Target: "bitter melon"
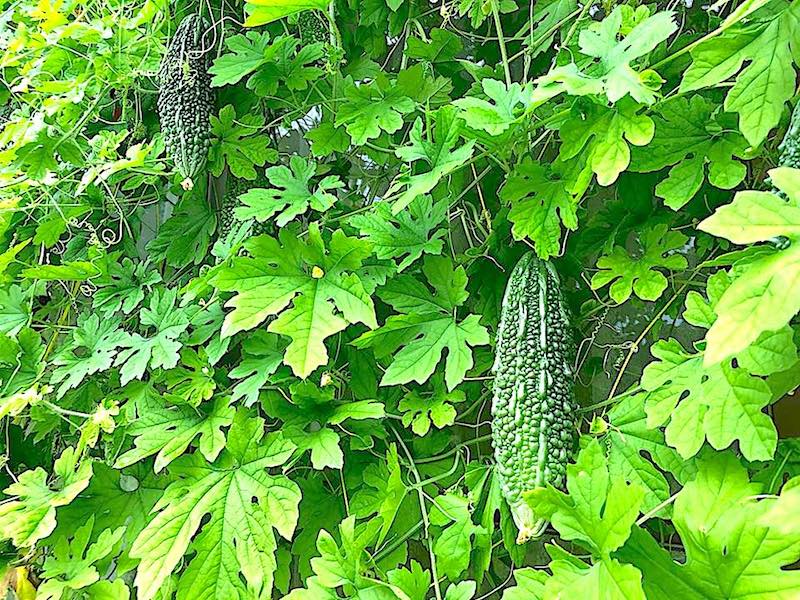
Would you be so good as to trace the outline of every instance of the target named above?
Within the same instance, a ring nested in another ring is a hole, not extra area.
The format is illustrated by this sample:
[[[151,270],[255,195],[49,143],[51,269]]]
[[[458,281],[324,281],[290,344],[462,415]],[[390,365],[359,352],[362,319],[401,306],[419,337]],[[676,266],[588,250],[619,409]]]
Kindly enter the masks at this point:
[[[269,181],[265,175],[259,174],[254,182],[235,177],[229,174],[226,181],[226,187],[224,195],[219,208],[217,220],[217,231],[220,238],[225,237],[233,228],[236,221],[234,217],[234,209],[240,205],[238,198],[252,188],[265,188],[270,186]],[[267,224],[255,222],[250,230],[253,235],[258,235],[267,232],[268,228]]]
[[[172,158],[179,173],[184,179],[182,184],[185,189],[191,189],[194,179],[202,170],[206,163],[210,139],[210,118],[213,108],[213,98],[208,70],[208,52],[203,46],[204,21],[199,15],[191,14],[182,20],[170,42],[158,73],[159,93],[157,108],[168,155]]]
[[[329,39],[329,31],[328,24],[323,17],[313,10],[303,11],[298,17],[297,26],[301,41],[305,45],[321,42],[327,42]]]
[[[492,434],[497,473],[503,495],[507,501],[519,532],[517,544],[541,535],[547,522],[536,515],[523,497],[523,492],[549,484],[559,487],[563,484],[567,463],[573,450],[577,433],[575,423],[576,406],[573,390],[573,371],[574,349],[567,309],[562,298],[559,279],[553,266],[530,252],[521,258],[512,272],[505,291],[497,334],[492,407]]]

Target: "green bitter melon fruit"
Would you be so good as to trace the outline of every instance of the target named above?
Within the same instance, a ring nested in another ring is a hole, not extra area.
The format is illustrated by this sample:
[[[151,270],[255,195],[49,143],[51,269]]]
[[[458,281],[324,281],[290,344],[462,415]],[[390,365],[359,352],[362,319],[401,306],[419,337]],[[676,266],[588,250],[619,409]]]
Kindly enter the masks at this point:
[[[267,188],[271,185],[265,175],[259,174],[255,181],[249,181],[245,179],[235,177],[229,174],[226,180],[225,193],[219,205],[219,209],[217,219],[217,230],[219,238],[224,238],[233,228],[236,223],[234,213],[234,209],[240,205],[238,198],[252,188]],[[259,235],[268,231],[268,225],[265,223],[254,222],[251,231],[252,235]]]
[[[182,184],[185,189],[193,188],[193,180],[202,170],[206,163],[210,140],[210,118],[213,108],[213,98],[208,70],[208,52],[203,47],[204,20],[199,15],[191,14],[182,20],[170,42],[158,73],[159,93],[157,108],[168,155],[172,158],[179,173],[184,179]]]
[[[312,9],[299,14],[297,24],[298,33],[300,34],[300,39],[303,45],[321,42],[327,42],[329,39],[329,26],[325,19]]]
[[[523,497],[523,493],[549,483],[557,487],[563,485],[567,464],[574,447],[577,431],[575,423],[576,405],[573,392],[574,347],[567,310],[561,294],[559,278],[551,264],[538,258],[534,253],[528,253],[521,258],[512,272],[505,291],[497,334],[492,407],[492,434],[497,473],[503,495],[507,501],[519,532],[517,544],[542,535],[547,521],[537,516]]]

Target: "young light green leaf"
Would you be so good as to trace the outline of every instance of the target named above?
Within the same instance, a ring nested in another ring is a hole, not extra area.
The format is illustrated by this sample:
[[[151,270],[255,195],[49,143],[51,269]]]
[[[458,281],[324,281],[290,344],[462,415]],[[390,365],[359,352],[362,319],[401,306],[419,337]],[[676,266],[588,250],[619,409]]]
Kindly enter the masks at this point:
[[[327,176],[318,183],[313,192],[311,182],[317,167],[315,162],[296,155],[291,157],[289,167],[277,166],[266,169],[266,176],[273,187],[268,189],[258,188],[251,189],[239,197],[243,205],[235,209],[236,218],[242,220],[254,218],[259,222],[265,222],[277,214],[274,222],[281,228],[298,216],[303,214],[310,208],[319,212],[327,211],[336,201],[336,196],[331,192],[345,185],[337,176]]]
[[[5,489],[4,493],[18,498],[0,503],[0,538],[11,540],[15,546],[22,548],[32,546],[39,540],[48,536],[56,528],[56,508],[71,503],[87,486],[92,476],[92,462],[88,460],[81,461],[78,451],[72,447],[67,447],[54,463],[53,472],[56,481],[52,484],[48,484],[48,474],[41,467],[23,472],[17,480]]]
[[[668,230],[667,225],[656,225],[645,230],[640,236],[640,242],[643,249],[641,256],[633,259],[623,247],[615,246],[612,252],[598,259],[597,266],[601,269],[592,277],[591,284],[592,289],[598,289],[610,283],[609,296],[619,304],[626,302],[633,291],[642,300],[654,301],[659,298],[668,285],[667,278],[657,268],[676,270],[684,269],[687,265],[686,258],[674,252],[683,247],[687,239],[683,234]]]
[[[523,104],[530,95],[530,91],[515,83],[508,87],[503,83],[494,79],[486,78],[481,83],[484,93],[493,103],[483,99],[469,96],[455,100],[452,104],[461,109],[460,115],[469,127],[486,131],[489,135],[496,136],[502,134],[515,122],[517,117],[515,113],[518,105]]]
[[[285,464],[295,447],[276,432],[264,437],[264,421],[241,410],[236,416],[228,436],[227,447],[214,463],[209,464],[201,454],[188,455],[171,464],[170,471],[181,478],[169,486],[156,508],[156,514],[134,543],[130,556],[141,559],[135,582],[140,600],[151,600],[181,560],[191,544],[195,553],[178,579],[178,596],[188,598],[214,598],[270,595],[273,585],[273,576],[276,566],[274,555],[277,545],[273,529],[286,539],[291,539],[297,521],[300,490],[289,478],[281,474],[270,474],[269,468]]]
[[[642,387],[649,392],[645,405],[648,427],[654,427],[669,421],[665,431],[666,441],[685,458],[693,456],[699,451],[705,438],[714,447],[721,451],[738,439],[740,451],[750,460],[766,460],[772,457],[777,443],[777,435],[772,420],[762,410],[773,398],[764,379],[751,376],[744,369],[725,364],[703,369],[703,355],[686,353],[678,342],[672,339],[656,342],[651,351],[658,360],[646,366],[642,379]]]
[[[501,199],[512,206],[507,217],[513,223],[512,232],[516,240],[527,238],[533,242],[536,253],[543,259],[558,255],[561,249],[561,226],[574,231],[577,227],[577,199],[570,193],[566,182],[553,176],[552,172],[545,166],[526,157],[509,175],[500,191]]]
[[[225,440],[222,429],[231,425],[235,411],[230,405],[231,398],[219,397],[213,402],[204,403],[198,409],[187,405],[167,405],[168,398],[157,392],[152,386],[136,383],[129,388],[131,406],[128,410],[133,421],[126,429],[126,433],[135,438],[135,446],[117,458],[114,467],[119,469],[133,464],[156,453],[154,468],[156,474],[185,452],[190,443],[199,435],[199,451],[209,462],[213,462],[225,446]]]
[[[221,334],[226,338],[237,332],[255,327],[271,314],[280,316],[269,324],[268,330],[292,338],[283,359],[299,377],[305,378],[319,366],[327,363],[328,355],[323,340],[342,330],[350,323],[361,322],[372,328],[376,326],[373,302],[362,281],[355,273],[369,253],[369,245],[355,238],[349,238],[339,229],[331,237],[328,253],[324,253],[322,236],[317,226],[313,224],[309,230],[308,243],[304,243],[286,230],[282,230],[279,240],[263,236],[250,239],[244,244],[251,256],[234,258],[229,266],[223,267],[214,277],[213,284],[221,290],[238,292],[226,305],[235,309],[226,315]]]
[[[786,250],[765,254],[736,269],[736,277],[719,300],[715,309],[718,316],[706,337],[705,365],[715,364],[745,349],[765,331],[776,331],[786,325],[800,310],[800,246],[797,242],[800,224],[800,170],[781,168],[769,172],[775,183],[790,198],[787,202],[774,193],[749,191],[737,193],[732,203],[722,207],[700,224],[699,228],[709,233],[727,238],[736,243],[747,243],[766,240],[779,235],[787,236],[792,242]]]
[[[644,496],[644,490],[637,485],[621,479],[610,480],[608,466],[601,445],[595,440],[591,440],[581,451],[575,464],[567,465],[567,495],[551,486],[536,489],[526,494],[526,499],[534,513],[549,519],[564,539],[575,540],[605,559],[625,542],[638,515]]]
[[[250,27],[254,27],[267,24],[285,17],[302,11],[315,9],[325,11],[328,7],[327,0],[246,0],[246,4],[245,8],[247,15],[245,26]]]
[[[683,75],[680,88],[681,93],[720,85],[738,73],[734,84],[727,93],[724,105],[726,111],[740,113],[739,128],[752,146],[757,146],[778,123],[785,103],[790,99],[795,90],[795,72],[791,65],[797,61],[796,47],[791,44],[800,34],[800,7],[795,3],[781,2],[754,14],[744,22],[731,26],[718,36],[711,37],[691,51],[692,63]]]
[[[442,179],[463,165],[472,155],[475,141],[470,140],[457,147],[462,121],[456,117],[456,111],[448,106],[437,111],[433,132],[424,137],[421,117],[416,119],[409,135],[411,144],[397,149],[394,154],[407,163],[422,161],[428,166],[424,172],[412,174],[412,165],[407,164],[404,171],[394,180],[387,192],[387,200],[393,201],[392,211],[395,215],[405,208],[418,197],[431,192]]]
[[[686,553],[685,563],[678,563],[647,534],[640,530],[634,537],[636,544],[622,550],[622,556],[642,569],[648,596],[659,599],[673,597],[675,593],[692,600],[741,600],[765,594],[772,598],[788,600],[795,597],[800,585],[800,572],[784,569],[800,555],[800,538],[795,530],[787,536],[782,523],[770,509],[791,495],[792,486],[788,484],[780,498],[759,499],[763,486],[749,481],[747,472],[732,453],[712,454],[701,461],[698,476],[680,491],[675,501],[673,521]]]
[[[614,406],[607,416],[610,426],[606,435],[609,475],[614,480],[624,480],[634,483],[644,491],[641,508],[642,512],[648,514],[670,497],[670,485],[661,470],[668,472],[682,484],[695,476],[696,468],[693,461],[683,459],[677,451],[666,444],[663,433],[658,429],[647,426],[643,395],[639,394],[626,397]],[[662,517],[671,515],[671,505],[666,505],[652,516]]]
[[[393,385],[416,381],[423,384],[432,375],[445,348],[448,352],[445,362],[445,381],[449,391],[462,381],[467,371],[473,366],[472,347],[489,343],[488,331],[480,324],[478,315],[470,315],[458,322],[454,312],[466,299],[466,274],[462,267],[454,269],[448,258],[430,257],[425,260],[423,270],[429,282],[438,292],[435,297],[426,287],[410,276],[399,276],[379,292],[379,296],[401,313],[389,317],[383,326],[360,336],[352,343],[358,348],[372,348],[379,358],[398,351],[381,379],[381,385]]]
[[[71,540],[62,538],[54,544],[54,554],[45,560],[42,575],[44,581],[37,591],[37,598],[44,600],[57,600],[71,595],[70,590],[82,590],[91,598],[97,598],[95,585],[101,578],[94,564],[110,555],[114,547],[121,539],[125,531],[123,526],[114,530],[106,529],[100,533],[95,543],[89,544],[94,524],[93,515],[83,526],[77,529]],[[128,590],[123,581],[121,585],[122,597],[127,598]]]
[[[381,259],[395,259],[402,258],[397,266],[397,272],[402,271],[421,257],[423,253],[439,255],[444,247],[442,238],[446,236],[446,230],[439,227],[444,223],[447,213],[447,203],[443,201],[433,202],[430,196],[422,195],[413,200],[407,210],[394,215],[387,202],[376,203],[370,211],[352,217],[349,222],[358,229],[362,235],[372,243],[376,256]]]
[[[579,38],[579,46],[582,53],[596,59],[596,63],[587,69],[587,73],[603,82],[606,95],[612,104],[629,94],[637,102],[648,104],[655,102],[655,94],[649,81],[653,74],[638,72],[630,64],[647,55],[670,36],[678,28],[673,11],[662,11],[650,16],[646,10],[637,10],[635,16],[633,7],[621,5],[616,7],[602,22],[590,25],[581,31]],[[632,27],[627,22],[623,36],[621,32],[624,20],[635,22]]]
[[[559,131],[562,142],[558,155],[564,162],[577,157],[579,161],[597,175],[598,184],[605,186],[612,184],[630,163],[630,144],[637,146],[647,145],[653,138],[655,127],[652,118],[641,113],[642,107],[627,97],[619,101],[611,109],[594,105],[584,114],[572,117],[563,123]]]

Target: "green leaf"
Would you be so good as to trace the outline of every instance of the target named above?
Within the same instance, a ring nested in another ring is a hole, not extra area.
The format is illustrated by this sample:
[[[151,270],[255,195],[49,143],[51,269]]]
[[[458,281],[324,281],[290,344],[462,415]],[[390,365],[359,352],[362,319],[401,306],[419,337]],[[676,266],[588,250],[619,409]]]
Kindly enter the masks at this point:
[[[442,179],[460,167],[472,156],[475,140],[470,140],[456,148],[461,130],[461,120],[456,117],[455,110],[446,107],[439,110],[436,114],[434,127],[428,138],[432,137],[433,142],[423,137],[422,118],[417,118],[409,135],[411,144],[398,148],[395,152],[396,156],[407,163],[418,161],[426,163],[427,169],[421,173],[412,174],[410,164],[406,165],[404,170],[393,182],[387,192],[387,200],[393,201],[392,211],[395,215],[405,208],[419,196],[429,193]]]
[[[613,104],[628,94],[639,103],[650,104],[655,102],[655,94],[650,84],[651,72],[638,72],[630,64],[647,55],[677,30],[673,11],[662,11],[650,16],[643,10],[644,18],[636,20],[632,27],[626,22],[625,35],[621,34],[624,17],[633,18],[634,8],[625,5],[617,6],[601,23],[591,24],[580,32],[578,43],[582,53],[597,60],[587,69],[587,73],[603,82],[607,98]]]
[[[685,458],[696,455],[706,438],[715,449],[722,450],[738,439],[741,452],[748,460],[768,460],[774,453],[777,441],[775,427],[770,417],[761,411],[773,398],[764,379],[752,376],[742,369],[725,364],[704,369],[702,354],[687,354],[675,339],[658,341],[650,351],[659,360],[650,363],[643,372],[641,386],[649,392],[645,406],[648,427],[655,427],[669,421],[665,431],[666,441]]]
[[[317,541],[317,549],[320,555],[310,561],[315,575],[304,581],[307,587],[293,590],[285,599],[290,600],[334,600],[340,597],[336,591],[341,585],[354,591],[355,597],[365,597],[376,600],[408,600],[408,596],[399,588],[366,575],[367,568],[363,563],[366,548],[374,539],[379,521],[374,521],[356,530],[354,515],[343,520],[339,527],[339,536],[342,543],[337,543],[333,536],[325,530],[320,531]]]
[[[270,62],[249,78],[248,85],[258,96],[269,97],[274,95],[284,88],[289,92],[306,90],[312,82],[318,79],[322,74],[322,69],[312,65],[323,56],[323,44],[319,43],[302,46],[299,40],[291,36],[279,36],[270,49]]]
[[[415,107],[414,102],[403,94],[392,81],[382,75],[368,84],[356,85],[349,77],[345,83],[344,93],[346,100],[340,107],[336,115],[335,127],[344,125],[354,144],[359,146],[371,139],[378,137],[382,131],[393,134],[403,126],[403,115],[413,111]]]
[[[283,465],[293,452],[294,446],[275,432],[264,437],[264,421],[244,411],[239,411],[229,432],[227,447],[214,463],[209,464],[201,454],[188,455],[171,464],[170,472],[180,478],[169,487],[156,507],[156,514],[134,543],[130,555],[141,560],[135,582],[140,600],[151,600],[190,548],[195,553],[178,579],[178,597],[189,598],[201,597],[218,598],[270,595],[276,566],[274,555],[277,545],[273,529],[286,539],[290,539],[297,523],[300,490],[287,476],[270,474],[269,468]]]
[[[438,385],[434,384],[434,393],[428,397],[424,396],[416,390],[411,391],[403,397],[398,406],[398,410],[402,412],[402,422],[405,427],[411,426],[412,431],[419,436],[424,436],[429,432],[432,423],[436,428],[441,429],[454,423],[457,412],[453,404],[463,402],[466,398],[463,392],[459,391],[446,392],[439,379]]]
[[[447,203],[443,201],[433,202],[430,196],[422,195],[412,201],[407,210],[394,215],[386,202],[376,203],[370,211],[350,218],[350,223],[360,231],[361,235],[372,243],[376,256],[380,259],[402,259],[396,267],[399,273],[416,261],[425,253],[433,255],[441,254],[444,242],[442,238],[446,236],[446,230],[439,227],[444,224],[447,213]]]
[[[213,136],[209,156],[209,169],[213,175],[219,176],[227,165],[232,175],[241,179],[255,180],[257,176],[256,167],[262,167],[268,162],[275,162],[278,157],[277,151],[269,146],[271,142],[269,135],[257,132],[263,128],[265,120],[263,116],[247,114],[237,118],[233,105],[228,104],[219,112],[219,117],[211,116],[211,132]]]
[[[407,41],[405,53],[409,58],[414,58],[426,61],[433,64],[450,62],[456,58],[463,48],[462,42],[458,35],[446,29],[438,28],[433,28],[430,32],[428,41],[422,40],[416,37],[410,37]]]
[[[314,128],[305,133],[304,137],[310,142],[312,154],[318,157],[325,157],[335,152],[345,152],[351,143],[349,137],[343,128],[337,127],[330,121],[324,121]]]
[[[271,315],[280,315],[268,327],[269,331],[286,335],[292,340],[286,350],[284,361],[297,376],[304,378],[319,366],[327,363],[328,355],[323,340],[342,330],[350,323],[361,322],[372,328],[376,326],[374,307],[361,279],[354,273],[369,253],[368,245],[337,230],[332,236],[327,254],[324,250],[322,237],[315,224],[309,230],[308,242],[304,244],[291,233],[281,233],[280,240],[263,236],[250,239],[244,244],[251,256],[233,258],[231,265],[221,268],[212,282],[221,290],[238,292],[226,305],[235,309],[226,315],[222,330],[223,337],[254,327]]]
[[[795,72],[791,65],[798,60],[797,47],[792,45],[800,33],[800,5],[781,1],[728,28],[724,32],[705,41],[691,51],[692,63],[684,73],[680,87],[681,93],[719,85],[736,75],[736,81],[726,94],[724,105],[726,111],[740,113],[739,128],[750,144],[756,147],[778,123],[785,104],[795,92]]]
[[[117,356],[113,365],[120,366],[120,379],[122,386],[134,379],[141,379],[148,367],[152,370],[157,368],[172,369],[179,363],[182,344],[178,339],[188,328],[190,321],[186,311],[175,306],[177,298],[177,289],[155,290],[150,299],[149,307],[141,310],[140,322],[143,327],[154,327],[157,331],[151,336],[146,338],[134,333],[120,345],[124,346]]]
[[[166,259],[167,264],[176,267],[180,267],[192,264],[199,264],[204,259],[211,237],[216,227],[216,217],[208,202],[199,200],[191,194],[187,194],[184,201],[170,218],[160,226],[157,236],[147,246],[151,259],[156,260]]]
[[[687,586],[695,591],[695,595],[680,595],[684,597],[712,600],[742,600],[766,594],[771,598],[786,599],[794,598],[800,586],[800,573],[782,568],[794,562],[800,554],[800,540],[794,531],[788,536],[779,515],[769,510],[786,499],[793,488],[790,481],[779,498],[759,499],[762,485],[749,482],[747,471],[731,453],[719,453],[703,459],[697,477],[679,492],[675,501],[673,522],[685,550],[685,564],[678,564],[645,533],[643,541],[623,554],[644,571],[646,589],[649,581],[673,595]],[[653,598],[675,597],[663,593]]]
[[[595,273],[591,281],[591,289],[599,289],[610,283],[609,296],[618,304],[627,301],[633,291],[642,300],[654,301],[659,298],[668,285],[667,278],[657,268],[673,270],[685,269],[687,265],[686,259],[675,252],[683,247],[687,239],[683,234],[668,230],[667,225],[656,225],[646,229],[640,236],[642,251],[641,256],[633,259],[622,246],[615,246],[610,254],[603,256],[597,261],[597,265],[601,270]]]
[[[31,279],[36,279],[44,281],[81,281],[91,279],[100,275],[100,271],[94,263],[87,261],[67,261],[60,265],[39,265],[35,267],[27,268],[22,271],[22,276]]]
[[[88,376],[111,368],[119,348],[126,346],[130,340],[130,335],[119,328],[120,320],[113,318],[101,319],[96,315],[82,315],[78,316],[77,327],[73,331],[69,342],[65,344],[52,361],[55,366],[50,382],[54,384],[62,383],[56,392],[61,397],[70,389],[76,387]]]
[[[512,206],[507,217],[513,223],[512,232],[516,240],[527,238],[533,242],[536,253],[542,258],[559,255],[561,248],[561,226],[574,231],[577,227],[577,200],[568,190],[566,182],[553,176],[550,170],[541,164],[527,158],[515,166],[500,191],[501,199]]]
[[[298,216],[304,214],[310,208],[319,212],[324,212],[333,206],[337,197],[331,192],[344,186],[343,182],[336,176],[331,175],[324,178],[316,186],[316,190],[312,191],[311,182],[317,167],[314,161],[295,155],[290,158],[290,168],[283,166],[277,166],[266,169],[266,176],[273,187],[269,189],[252,188],[238,198],[243,205],[235,209],[236,218],[242,220],[254,218],[259,222],[265,222],[277,214],[275,222],[279,227],[283,227]]]
[[[61,598],[65,592],[69,598],[70,590],[85,590],[92,598],[92,593],[87,589],[100,580],[100,576],[94,564],[111,554],[114,547],[122,537],[125,531],[124,526],[113,530],[107,529],[101,532],[96,542],[89,545],[90,538],[94,524],[94,517],[90,517],[83,527],[77,529],[71,541],[61,537],[54,545],[54,554],[45,560],[42,575],[44,581],[37,591],[37,598],[48,600]],[[128,592],[123,582],[122,587]]]
[[[545,583],[547,576],[544,571],[531,568],[523,568],[514,570],[514,577],[516,585],[505,589],[502,596],[502,600],[542,600],[544,597]]]
[[[100,277],[93,279],[93,283],[99,288],[93,295],[93,308],[98,310],[105,314],[111,314],[120,310],[127,315],[140,305],[145,296],[145,290],[163,281],[160,274],[148,261],[134,263],[131,259],[126,257],[120,263],[114,262],[109,265],[107,272]]]
[[[526,498],[534,513],[549,519],[564,539],[575,540],[605,559],[625,542],[638,515],[644,496],[644,490],[636,484],[627,482],[623,479],[610,480],[608,465],[601,446],[596,440],[591,440],[579,453],[576,463],[567,466],[567,495],[550,486],[536,489],[526,494]]]
[[[230,405],[231,397],[219,397],[212,403],[205,403],[196,409],[186,405],[170,406],[163,395],[159,394],[153,387],[145,384],[134,384],[127,389],[132,405],[128,410],[133,423],[126,428],[126,434],[135,438],[135,447],[118,457],[113,467],[120,470],[156,453],[154,468],[156,474],[185,452],[190,443],[199,435],[198,450],[209,462],[213,462],[225,446],[225,439],[221,428],[231,426],[235,411]]]
[[[243,379],[233,387],[231,401],[234,402],[244,398],[244,404],[249,407],[258,400],[259,391],[276,371],[282,362],[285,346],[280,341],[280,337],[262,330],[258,330],[246,338],[242,345],[243,353],[243,360],[227,374],[230,378]]]
[[[60,507],[58,511],[58,525],[53,535],[70,535],[89,519],[94,519],[96,530],[113,529],[124,526],[123,544],[125,549],[116,559],[118,572],[124,572],[136,566],[138,562],[131,559],[128,555],[129,548],[150,519],[150,512],[162,495],[169,480],[165,475],[156,476],[150,467],[141,464],[123,471],[114,469],[101,463],[94,463],[93,468],[93,475],[88,487],[81,491],[79,501]]]
[[[28,304],[21,288],[15,284],[0,290],[0,333],[7,334],[14,338],[27,323],[30,318]]]
[[[0,505],[0,537],[11,540],[16,547],[30,547],[39,540],[48,536],[56,527],[56,508],[69,504],[87,487],[92,476],[92,464],[90,460],[82,461],[74,447],[67,447],[53,465],[55,482],[48,484],[48,474],[40,467],[26,471],[4,490],[7,495],[16,496],[17,500],[7,500]]]
[[[433,549],[437,559],[437,564],[444,574],[452,581],[457,581],[459,576],[468,568],[473,536],[482,532],[482,527],[472,522],[468,499],[455,494],[444,494],[437,497],[434,501],[430,517],[431,524],[443,527],[441,532],[434,543]]]
[[[779,252],[766,254],[736,269],[734,281],[723,293],[716,306],[718,317],[706,336],[707,347],[705,355],[706,365],[715,364],[745,349],[765,331],[776,331],[786,325],[800,310],[800,245],[797,241],[800,221],[800,170],[782,168],[770,171],[770,177],[789,198],[787,202],[775,194],[751,191],[737,193],[733,202],[720,208],[711,216],[700,223],[699,228],[711,234],[727,238],[736,243],[748,243],[770,239],[775,236],[784,235],[793,241],[788,248]]]
[[[686,461],[672,448],[666,444],[663,433],[657,428],[648,427],[644,407],[644,395],[638,394],[627,397],[614,406],[607,416],[610,424],[606,438],[608,449],[608,467],[610,477],[614,480],[625,480],[635,484],[644,491],[641,508],[642,512],[649,513],[670,498],[670,485],[660,469],[671,473],[681,484],[695,476],[696,470],[693,461]],[[667,517],[671,515],[671,505],[666,505],[652,516]]]
[[[515,123],[517,117],[516,113],[519,104],[525,105],[526,101],[530,96],[529,90],[514,82],[509,88],[504,83],[494,79],[487,78],[480,81],[484,93],[493,103],[483,99],[474,97],[466,97],[455,100],[452,104],[461,109],[460,115],[469,127],[482,130],[493,136],[500,135]]]
[[[410,276],[402,275],[395,278],[379,292],[379,296],[401,313],[389,317],[383,326],[360,336],[352,343],[358,348],[372,348],[379,357],[393,353],[399,348],[381,380],[381,385],[395,385],[413,381],[424,383],[433,373],[440,360],[442,352],[447,349],[444,374],[447,389],[451,390],[462,381],[466,373],[473,365],[471,347],[489,343],[488,331],[479,323],[478,315],[469,315],[459,322],[454,314],[457,307],[464,303],[467,297],[466,289],[467,279],[463,267],[453,268],[449,259],[442,257],[427,257],[422,271],[437,292],[436,297],[422,284]]]
[[[404,592],[410,600],[426,600],[428,590],[431,584],[431,575],[429,571],[424,570],[417,561],[412,560],[410,570],[403,567],[391,570],[387,574],[387,578],[390,583]]]
[[[444,600],[469,600],[473,598],[477,587],[475,582],[467,580],[456,583],[453,583],[449,585],[446,591]]]
[[[270,36],[268,32],[249,31],[244,34],[231,35],[225,39],[225,44],[230,52],[217,58],[209,69],[209,73],[213,75],[211,85],[217,87],[236,83],[246,76],[254,72],[265,62],[270,40]]]
[[[272,22],[287,16],[306,10],[316,9],[324,11],[329,7],[327,0],[248,0],[245,9],[248,17],[245,22],[245,26],[250,27],[254,27]]]
[[[732,202],[719,208],[710,216],[700,223],[699,228],[713,235],[725,238],[737,244],[747,244],[769,240],[778,236],[786,236],[793,240],[800,238],[800,169],[777,168],[770,171],[770,176],[784,193],[792,197],[788,202],[775,193],[756,191],[745,191],[737,192]]]
[[[610,108],[593,105],[586,113],[571,117],[561,125],[559,133],[562,143],[558,155],[564,162],[579,156],[579,161],[597,175],[597,180],[600,185],[607,186],[613,183],[630,162],[630,150],[629,145],[642,146],[649,144],[653,137],[655,128],[653,120],[648,116],[641,114],[641,107],[628,98],[624,98]]]
[[[382,525],[378,538],[378,544],[382,543],[390,531],[405,498],[408,490],[403,482],[397,449],[395,444],[391,444],[387,450],[385,463],[379,462],[368,465],[364,471],[363,480],[365,485],[360,488],[352,497],[350,506],[353,513],[359,518],[367,518],[377,514],[380,518]]]
[[[646,600],[642,585],[642,575],[636,568],[613,559],[605,559],[588,568],[578,567],[573,562],[564,560],[554,560],[550,564],[553,575],[546,583],[544,598],[548,600],[562,598],[585,598],[589,600]]]
[[[749,144],[733,127],[726,118],[715,115],[717,106],[699,95],[694,95],[689,98],[679,97],[660,104],[655,120],[655,135],[650,144],[643,148],[634,148],[632,154],[632,170],[644,172],[656,171],[671,166],[668,176],[656,186],[656,194],[664,200],[665,204],[674,210],[682,208],[700,189],[706,178],[713,185],[722,189],[732,189],[744,179],[747,170],[744,164],[734,159],[745,157]]]
[[[284,421],[282,431],[285,437],[296,445],[300,452],[310,450],[312,465],[315,469],[321,470],[327,467],[341,469],[344,461],[344,454],[340,446],[340,431],[329,426],[339,425],[348,419],[361,420],[383,418],[385,409],[381,403],[366,400],[339,403],[334,401],[334,391],[329,388],[320,388],[308,381],[295,384],[290,387],[290,402],[281,394],[273,392],[267,395],[265,408],[268,414]]]

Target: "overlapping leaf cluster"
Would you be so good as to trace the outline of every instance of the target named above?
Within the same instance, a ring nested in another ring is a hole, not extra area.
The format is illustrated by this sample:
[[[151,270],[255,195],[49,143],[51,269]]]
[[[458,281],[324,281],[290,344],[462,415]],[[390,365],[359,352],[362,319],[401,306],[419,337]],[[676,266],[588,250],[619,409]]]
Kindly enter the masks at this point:
[[[797,598],[800,549],[800,462],[787,399],[800,384],[797,313],[800,309],[800,182],[796,133],[800,0],[750,0],[703,6],[699,3],[460,0],[435,6],[414,0],[308,0],[65,2],[23,0],[0,14],[0,371],[2,596],[56,599],[336,599],[467,600],[471,598]],[[581,435],[563,490],[539,487],[524,496],[551,524],[544,539],[521,546],[491,462],[490,410],[494,336],[507,275],[526,250],[552,261],[560,274],[580,345],[576,363]],[[181,18],[200,12],[215,105],[207,170],[185,191],[163,142],[155,109],[159,61]]]

